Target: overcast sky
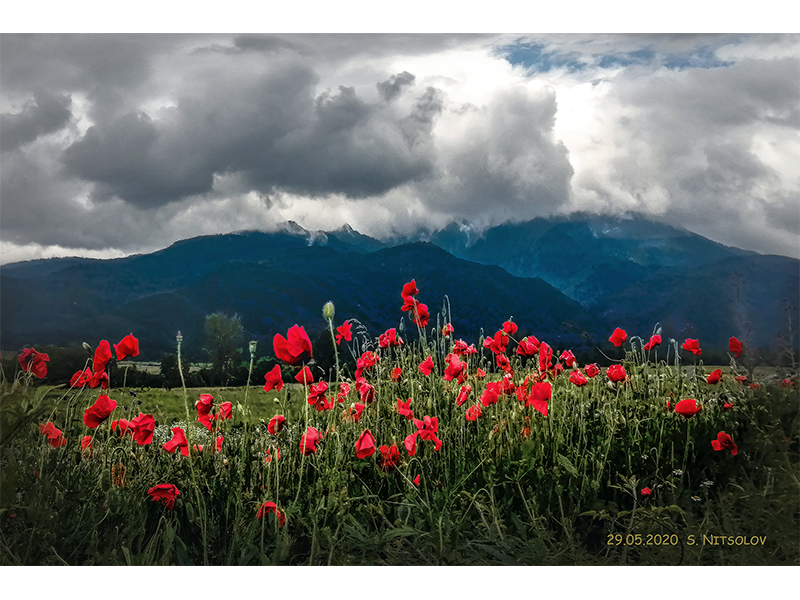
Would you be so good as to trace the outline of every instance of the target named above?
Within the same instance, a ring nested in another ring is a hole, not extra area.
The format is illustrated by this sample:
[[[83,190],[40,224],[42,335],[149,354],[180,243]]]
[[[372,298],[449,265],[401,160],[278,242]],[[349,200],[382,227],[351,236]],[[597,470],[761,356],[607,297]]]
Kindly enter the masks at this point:
[[[719,242],[761,252],[800,257],[800,36],[765,34],[595,34],[139,34],[1,34],[0,39],[0,247],[3,263],[59,255],[109,257],[155,250],[182,238],[247,229],[269,230],[290,219],[309,229],[333,230],[345,223],[376,238],[464,220],[483,226],[579,211],[606,214],[640,213],[688,229]]]

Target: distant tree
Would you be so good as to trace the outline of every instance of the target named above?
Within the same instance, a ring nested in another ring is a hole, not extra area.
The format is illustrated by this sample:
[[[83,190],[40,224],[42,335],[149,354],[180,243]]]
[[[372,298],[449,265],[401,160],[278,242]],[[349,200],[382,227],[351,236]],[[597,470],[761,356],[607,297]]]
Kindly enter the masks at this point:
[[[162,358],[160,366],[160,372],[163,379],[163,385],[168,388],[180,387],[182,384],[178,367],[177,354],[165,354]],[[181,363],[185,379],[189,374],[190,363],[188,359],[183,358]],[[189,384],[188,380],[187,385]]]
[[[244,333],[240,318],[237,314],[232,317],[217,312],[206,316],[205,331],[207,338],[205,350],[208,352],[213,371],[219,385],[227,385],[229,379],[233,376],[234,365],[238,363],[241,352],[240,346]]]

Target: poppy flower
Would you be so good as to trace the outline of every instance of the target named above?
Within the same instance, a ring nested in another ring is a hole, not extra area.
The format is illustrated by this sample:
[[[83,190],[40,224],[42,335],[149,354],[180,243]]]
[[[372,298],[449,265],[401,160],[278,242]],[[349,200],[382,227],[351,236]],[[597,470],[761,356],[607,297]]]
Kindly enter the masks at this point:
[[[470,421],[475,421],[483,415],[482,410],[479,404],[475,404],[467,409],[465,415],[466,419]]]
[[[114,347],[116,354],[117,361],[121,361],[130,356],[139,356],[139,340],[132,335],[134,334],[129,334],[122,339],[119,344],[115,344]]]
[[[627,339],[627,333],[620,328],[616,328],[608,340],[616,347],[620,347]]]
[[[220,436],[216,437],[215,444],[215,451],[217,452],[221,452],[222,447],[223,437],[221,434]]]
[[[325,393],[328,389],[328,384],[324,381],[311,386],[307,400],[308,404],[314,406],[319,413],[333,408],[334,402],[332,398],[329,403],[326,398]]]
[[[720,379],[721,379],[722,373],[721,369],[716,369],[708,376],[707,381],[708,384],[715,384],[719,383]]]
[[[759,389],[760,387],[761,386],[757,383],[751,383],[749,386],[750,389]]]
[[[735,376],[735,378],[734,378],[736,382],[742,383],[746,382],[747,378],[747,376],[742,375],[740,376]]]
[[[644,496],[649,496],[652,494],[652,490],[648,487],[646,487],[641,490],[641,495]]]
[[[442,336],[444,337],[448,337],[454,333],[454,329],[452,325],[453,324],[448,323],[446,324],[445,324],[442,330]]]
[[[92,445],[92,437],[91,435],[87,435],[82,438],[81,442],[81,446],[82,450],[84,450],[91,449]]]
[[[91,369],[87,368],[83,371],[78,371],[71,377],[70,382],[70,388],[81,388],[87,385],[92,377]]]
[[[372,403],[374,400],[374,387],[370,384],[367,383],[365,377],[359,377],[356,381],[355,387],[360,396],[360,399],[363,403],[368,404]]]
[[[151,444],[155,427],[155,421],[153,415],[140,413],[140,415],[131,421],[134,429],[133,434],[134,440],[141,446]]]
[[[500,354],[505,353],[509,342],[508,336],[504,331],[500,330],[495,333],[495,336],[486,338],[483,343],[483,347],[488,349],[496,354]]]
[[[301,384],[306,385],[313,383],[314,379],[313,375],[308,367],[304,366],[302,370],[299,371],[295,377],[296,381]]]
[[[381,469],[385,472],[397,467],[401,461],[401,455],[395,443],[390,446],[385,445],[380,447],[381,457]]]
[[[416,303],[414,310],[412,314],[412,321],[416,324],[421,328],[424,328],[428,325],[430,316],[428,306],[424,304],[420,303]]]
[[[225,402],[219,405],[219,414],[215,417],[221,420],[232,419],[232,402]]]
[[[108,389],[109,381],[109,377],[107,372],[103,371],[93,373],[89,381],[89,385],[91,389],[101,386],[102,389]]]
[[[399,366],[395,368],[391,369],[390,374],[392,381],[399,381],[402,375],[402,370]]]
[[[512,372],[510,362],[508,358],[505,354],[496,354],[496,362],[497,366],[507,374]]]
[[[597,364],[589,364],[584,367],[585,372],[588,377],[593,378],[599,374],[600,370]]]
[[[413,419],[413,413],[410,407],[411,400],[410,397],[407,401],[403,401],[397,398],[397,402],[396,409],[398,414],[405,417],[407,419]]]
[[[418,486],[420,483],[420,475],[418,475],[414,478],[413,483]]]
[[[699,347],[699,341],[696,339],[686,339],[682,346],[684,350],[686,350],[696,355],[701,355],[701,350]]]
[[[306,431],[301,438],[300,447],[301,452],[305,455],[309,455],[315,453],[317,449],[316,445],[320,438],[320,434],[318,430],[312,427],[307,427]]]
[[[543,373],[550,369],[551,362],[553,354],[552,348],[545,342],[541,342],[539,348],[539,371]]]
[[[575,365],[576,359],[573,353],[569,350],[564,350],[559,357],[559,359],[564,361],[567,367],[572,367]]]
[[[456,405],[459,406],[463,405],[466,402],[468,395],[471,391],[471,385],[466,385],[461,387],[457,396],[456,401]]]
[[[281,390],[283,386],[282,376],[281,373],[280,366],[276,364],[270,372],[266,373],[265,378],[266,384],[265,382],[264,390],[268,392],[273,389],[277,391]]]
[[[357,458],[362,459],[373,455],[376,450],[375,441],[370,431],[367,429],[362,432],[355,444]]]
[[[586,385],[588,381],[584,375],[582,374],[580,370],[576,370],[571,373],[569,379],[575,385],[579,387]]]
[[[120,433],[120,437],[123,437],[126,433],[133,437],[134,429],[133,421],[129,421],[123,418],[123,419],[116,420],[112,421],[111,425],[112,431],[116,431],[117,427],[119,427]]]
[[[503,322],[502,328],[505,333],[509,335],[513,335],[518,331],[518,326],[514,323],[510,321]]]
[[[730,410],[732,409],[734,405],[733,404],[729,402],[725,402],[723,406],[723,410],[726,411]]]
[[[433,441],[435,442],[434,450],[437,451],[441,448],[443,443],[436,434],[438,431],[438,418],[436,417],[425,416],[422,421],[413,418],[414,425],[418,428],[418,434],[421,439]]]
[[[506,395],[510,395],[515,393],[515,387],[512,381],[512,373],[506,373],[503,377],[500,382],[500,393]]]
[[[355,372],[356,379],[362,377],[363,371],[375,365],[381,359],[376,352],[366,351],[357,359],[356,366],[357,368]]]
[[[351,404],[350,408],[343,412],[343,419],[347,421],[351,421],[355,423],[358,423],[365,408],[365,404],[359,402]]]
[[[171,440],[163,444],[163,448],[169,452],[174,453],[176,449],[180,448],[180,453],[187,457],[189,456],[188,443],[185,432],[182,428],[176,427],[171,429],[173,436]]]
[[[431,354],[419,365],[419,369],[425,376],[429,376],[434,366]]]
[[[389,346],[399,346],[404,343],[402,339],[398,336],[395,328],[391,328],[384,333],[379,336],[379,345],[381,348],[385,348]]]
[[[404,299],[408,298],[408,297],[416,295],[419,291],[417,287],[414,279],[412,279],[411,282],[404,284],[401,294],[401,297]]]
[[[56,428],[52,422],[48,422],[47,424],[40,424],[40,432],[46,436],[48,444],[55,448],[64,447],[67,443],[62,431]]]
[[[352,341],[352,332],[351,325],[349,319],[340,326],[336,328],[337,333],[336,338],[336,342],[338,346],[344,338],[345,341]]]
[[[564,368],[564,367],[561,363],[557,363],[551,368],[551,373],[554,378],[558,376],[559,374],[563,372]]]
[[[157,485],[149,489],[147,493],[153,501],[161,501],[168,509],[173,510],[174,508],[175,501],[180,492],[175,485],[166,483]]]
[[[268,432],[273,435],[277,434],[285,425],[286,419],[283,415],[276,415],[269,420],[268,427]]]
[[[738,452],[738,447],[733,441],[730,435],[723,432],[719,432],[716,440],[711,441],[712,446],[715,451],[720,451],[724,449],[730,449],[731,455],[735,456]]]
[[[486,377],[486,373],[481,368],[477,368],[476,371],[476,378],[478,379],[482,379]]]
[[[102,340],[98,345],[94,354],[93,367],[93,371],[95,374],[102,373],[105,369],[112,356],[109,342],[106,340]]]
[[[31,373],[37,378],[42,379],[46,376],[47,368],[46,361],[49,361],[49,355],[45,353],[40,353],[31,348],[25,348],[19,356],[18,361],[23,371]]]
[[[213,406],[213,396],[209,394],[201,394],[200,399],[196,404],[196,409],[198,413],[198,421],[211,431],[211,423],[213,418],[211,413]]]
[[[101,394],[93,405],[85,411],[83,418],[85,425],[91,429],[96,428],[109,417],[117,405],[117,401],[111,400],[106,394]]]
[[[743,346],[741,342],[735,337],[731,337],[729,340],[729,350],[735,358],[739,357],[743,350]]]
[[[266,451],[267,458],[266,456],[265,461],[265,463],[269,464],[270,463],[274,460],[279,460],[281,456],[280,449],[275,447],[276,453],[274,457],[273,456],[269,447]]]
[[[626,379],[627,375],[623,366],[618,364],[607,367],[606,374],[612,382],[620,382]]]
[[[351,390],[350,385],[344,381],[340,386],[340,390],[337,396],[337,403],[343,403],[345,399]]]
[[[548,402],[552,397],[552,385],[548,382],[538,382],[533,385],[531,394],[526,402],[526,406],[531,406],[544,416],[547,416],[548,410]]]
[[[306,333],[304,328],[295,324],[288,330],[286,339],[279,334],[274,335],[273,343],[276,357],[288,364],[293,365],[303,359],[307,360],[313,356],[311,342]]]
[[[648,343],[643,346],[644,350],[649,351],[656,347],[660,345],[662,340],[660,335],[652,335]]]
[[[286,518],[284,514],[280,511],[275,503],[270,501],[271,502],[264,502],[259,508],[257,512],[257,519],[261,519],[265,516],[270,513],[274,513],[276,517],[279,527],[282,527],[285,523]]]
[[[695,414],[701,410],[701,408],[694,399],[685,399],[678,402],[675,407],[675,412],[683,416],[688,419],[695,415]]]
[[[481,404],[485,407],[495,404],[498,402],[501,391],[501,384],[498,382],[492,382],[487,384],[487,386],[482,393],[479,400]]]

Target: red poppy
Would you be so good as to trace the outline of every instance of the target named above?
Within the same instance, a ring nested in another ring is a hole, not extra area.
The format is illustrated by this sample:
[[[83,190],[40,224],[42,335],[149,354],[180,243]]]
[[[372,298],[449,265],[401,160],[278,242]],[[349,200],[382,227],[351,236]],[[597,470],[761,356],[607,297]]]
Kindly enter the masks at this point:
[[[106,394],[101,394],[93,405],[85,411],[83,418],[85,425],[91,429],[96,428],[109,417],[117,405],[117,401],[111,400]]]
[[[743,346],[741,342],[735,337],[731,337],[729,340],[729,351],[733,354],[735,358],[739,357],[743,350]]]
[[[722,372],[721,369],[716,369],[708,376],[707,381],[708,384],[718,384],[722,376]]]
[[[369,351],[365,351],[357,361],[356,364],[357,369],[355,373],[356,378],[362,377],[363,371],[375,365],[380,359],[377,353]]]
[[[438,418],[436,417],[425,416],[422,421],[413,418],[413,421],[419,431],[417,432],[420,438],[424,440],[430,440],[435,442],[434,450],[437,451],[442,447],[443,442],[438,438],[436,434],[438,431]]]
[[[357,458],[362,459],[373,455],[376,450],[375,441],[370,431],[367,429],[362,432],[355,444]]]
[[[307,400],[308,404],[314,406],[319,413],[333,408],[334,402],[332,398],[329,403],[324,393],[328,390],[328,386],[326,382],[323,381],[311,386]]]
[[[223,402],[219,407],[219,414],[215,417],[221,420],[232,419],[232,402]]]
[[[496,354],[500,354],[506,351],[509,341],[508,335],[504,331],[500,330],[495,333],[495,336],[486,338],[483,343],[483,347],[488,349]]]
[[[483,415],[482,410],[479,404],[475,404],[467,409],[465,415],[466,419],[470,421],[475,421]]]
[[[356,380],[355,386],[360,396],[361,401],[366,404],[371,404],[374,400],[374,396],[375,392],[373,386],[367,383],[365,377],[361,377]]]
[[[169,452],[174,453],[176,449],[180,448],[180,453],[187,457],[189,456],[188,443],[185,432],[182,428],[176,427],[171,429],[173,436],[171,440],[163,444],[163,448]]]
[[[313,375],[308,367],[305,366],[296,374],[295,379],[299,384],[307,385],[313,383],[314,379]]]
[[[496,354],[496,360],[497,366],[506,373],[508,374],[512,372],[511,366],[508,357],[504,354]]]
[[[585,366],[584,371],[588,377],[593,378],[598,375],[600,371],[597,364],[590,364]]]
[[[418,486],[420,483],[420,475],[418,475],[414,478],[413,483]]]
[[[268,427],[268,433],[275,435],[285,426],[286,418],[282,415],[276,415],[269,420]]]
[[[513,336],[517,332],[518,328],[516,324],[510,321],[503,322],[502,328],[505,333]]]
[[[215,451],[217,452],[221,452],[222,446],[223,438],[222,434],[216,438],[215,443]]]
[[[81,442],[81,446],[82,450],[91,449],[92,445],[92,437],[91,435],[87,435],[82,438]]]
[[[95,388],[100,386],[104,389],[108,389],[109,382],[109,378],[108,374],[104,371],[103,371],[93,373],[89,381],[90,388]]]
[[[345,399],[351,390],[350,385],[344,381],[340,386],[340,390],[337,396],[337,403],[343,403]]]
[[[281,360],[293,366],[302,359],[307,360],[313,356],[311,343],[306,333],[304,328],[295,324],[287,331],[287,338],[283,338],[280,334],[275,334],[273,342],[275,355]]]
[[[781,387],[786,388],[790,388],[794,386],[794,382],[789,378],[784,378],[781,383]]]
[[[365,404],[361,403],[353,403],[349,409],[343,412],[343,419],[349,421],[356,423],[358,423],[365,408]]]
[[[688,419],[695,415],[695,414],[701,410],[701,408],[697,403],[695,399],[685,399],[678,402],[675,407],[675,412],[683,416]]]
[[[198,414],[198,421],[211,431],[213,417],[211,413],[213,406],[213,397],[209,394],[200,394],[200,400],[196,403],[196,407]]]
[[[133,436],[137,444],[141,446],[151,444],[155,427],[155,421],[153,415],[140,413],[140,415],[131,421],[134,429]]]
[[[476,378],[478,379],[482,379],[486,377],[486,373],[481,368],[477,368],[476,371]]]
[[[451,381],[455,378],[461,382],[466,376],[466,370],[467,366],[466,362],[460,360],[458,356],[454,353],[447,354],[446,361],[447,365],[445,370],[444,379],[446,381]]]
[[[93,364],[93,371],[95,374],[102,373],[105,369],[112,356],[109,342],[106,340],[102,340],[98,345],[97,349],[95,350]]]
[[[612,382],[620,382],[626,379],[627,375],[623,366],[618,364],[607,367],[606,374]]]
[[[115,344],[114,347],[116,354],[117,361],[121,361],[130,356],[139,356],[139,340],[132,335],[134,334],[129,334],[122,339],[119,344]]]
[[[751,383],[749,386],[750,389],[759,389],[760,387],[761,386],[757,383]]]
[[[398,466],[401,461],[401,455],[395,443],[390,446],[385,445],[380,447],[381,457],[381,469],[386,472]]]
[[[608,340],[616,347],[620,347],[627,339],[627,333],[620,328],[616,328]]]
[[[264,390],[268,392],[273,389],[277,391],[281,390],[283,386],[282,376],[281,373],[280,366],[276,364],[270,372],[266,373],[265,378],[266,384],[265,382]]]
[[[684,350],[686,350],[696,355],[701,355],[701,350],[699,347],[699,341],[696,339],[686,339],[682,346]]]
[[[734,378],[736,382],[742,383],[746,382],[747,378],[747,376],[742,375],[740,376],[735,376]]]
[[[391,328],[384,333],[379,336],[379,345],[381,348],[385,348],[389,346],[399,346],[404,343],[402,339],[398,336],[395,328]]]
[[[265,516],[270,513],[274,513],[276,517],[279,527],[282,527],[285,523],[286,518],[284,514],[278,509],[277,505],[273,502],[264,502],[259,508],[257,512],[257,519],[261,519]]]
[[[351,325],[349,319],[340,326],[336,328],[337,333],[336,338],[336,342],[339,346],[342,340],[343,339],[347,341],[352,341],[352,332]]]
[[[427,305],[416,302],[412,315],[412,321],[416,324],[421,328],[424,328],[428,325],[430,316],[429,311]]]
[[[539,348],[539,371],[543,373],[550,369],[551,362],[553,354],[552,348],[545,342],[541,342]]]
[[[462,340],[456,340],[454,343],[453,352],[458,355],[465,355],[477,354],[477,350],[473,344],[468,345]]]
[[[723,432],[719,432],[717,439],[711,441],[712,446],[715,451],[720,451],[724,449],[730,449],[731,453],[734,457],[738,452],[738,447],[733,441],[730,435]]]
[[[410,408],[411,399],[409,398],[406,402],[403,401],[397,398],[397,402],[396,409],[398,414],[405,417],[407,419],[413,419],[413,412]]]
[[[498,382],[492,382],[487,384],[487,386],[482,393],[480,397],[480,402],[485,408],[498,402],[501,391],[501,384]]]
[[[510,395],[515,393],[515,387],[512,381],[512,373],[506,373],[503,377],[500,382],[500,392],[506,395]]]
[[[471,385],[466,385],[461,387],[456,399],[456,405],[459,406],[463,405],[466,402],[468,395],[471,391]]]
[[[31,348],[25,348],[20,355],[18,361],[23,371],[31,373],[37,378],[42,379],[46,376],[47,368],[46,361],[49,361],[49,356],[45,353],[40,353]]]
[[[419,369],[425,376],[429,376],[434,366],[431,354],[419,365]]]
[[[52,422],[48,422],[47,424],[40,424],[40,432],[46,436],[48,444],[55,448],[65,446],[67,442],[63,435],[62,431],[56,428]]]
[[[575,365],[576,359],[573,353],[569,350],[564,350],[559,357],[559,359],[564,361],[567,367],[572,367]]]
[[[649,496],[652,494],[652,490],[648,487],[646,487],[641,490],[641,495],[644,496]]]
[[[551,370],[551,373],[554,378],[558,376],[559,374],[563,372],[564,368],[564,366],[560,363],[556,363]]]
[[[70,380],[70,388],[81,388],[87,385],[92,377],[92,373],[90,369],[86,367],[85,371],[78,371],[74,374]]]
[[[444,337],[448,337],[454,333],[454,329],[452,325],[453,324],[448,323],[446,324],[445,324],[442,330],[442,336]]]
[[[147,493],[153,501],[161,501],[168,509],[173,510],[176,498],[180,493],[176,486],[172,484],[159,484],[149,489]],[[187,457],[188,455],[188,448],[187,450]]]
[[[265,459],[265,463],[270,464],[273,460],[273,459],[277,461],[281,456],[280,449],[275,447],[276,453],[274,457],[274,459],[270,449],[269,448],[265,451],[267,456]]]
[[[649,351],[656,347],[660,345],[662,340],[660,335],[653,335],[648,343],[643,346],[644,350]]]
[[[134,426],[132,421],[129,421],[123,418],[123,419],[116,420],[112,421],[111,425],[112,431],[116,431],[117,427],[119,427],[120,433],[120,437],[123,437],[126,433],[133,437],[134,431]]]
[[[411,282],[404,284],[401,294],[401,297],[404,299],[408,298],[408,297],[416,295],[419,291],[417,287],[414,279],[412,279]]]
[[[390,372],[390,376],[393,381],[399,381],[402,375],[402,371],[400,367],[395,367],[397,368],[393,368]]]
[[[305,455],[309,455],[315,453],[317,449],[316,445],[320,438],[320,434],[318,430],[312,427],[307,427],[306,431],[301,438],[300,447],[301,452]]]
[[[582,374],[580,370],[576,370],[571,373],[569,379],[575,385],[579,387],[586,385],[588,381],[584,375]]]
[[[531,406],[544,416],[547,416],[548,410],[548,402],[552,397],[552,385],[548,382],[538,382],[533,385],[531,394],[526,402],[526,406]]]
[[[727,411],[733,408],[734,405],[733,404],[729,402],[725,402],[723,406],[723,410],[726,411]]]

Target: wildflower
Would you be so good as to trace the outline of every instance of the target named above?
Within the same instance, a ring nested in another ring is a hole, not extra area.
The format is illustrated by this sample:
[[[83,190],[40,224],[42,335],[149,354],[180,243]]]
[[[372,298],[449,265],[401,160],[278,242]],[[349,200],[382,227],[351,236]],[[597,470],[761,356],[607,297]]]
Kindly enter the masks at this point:
[[[467,420],[471,421],[475,421],[483,415],[482,410],[479,404],[475,404],[467,409],[465,416]]]
[[[684,350],[686,350],[694,354],[699,356],[702,352],[699,346],[699,341],[696,339],[686,339],[682,346]]]
[[[374,400],[375,392],[373,386],[367,383],[365,378],[359,377],[356,382],[356,389],[359,393],[361,402],[367,404],[371,404]]]
[[[91,449],[92,445],[92,437],[91,435],[87,435],[82,438],[81,443],[81,448],[84,450]]]
[[[573,367],[576,361],[574,354],[569,350],[564,350],[559,357],[559,359],[564,361],[567,367]]]
[[[48,422],[47,424],[40,424],[40,432],[44,434],[47,438],[47,442],[54,448],[58,448],[66,445],[67,443],[62,431],[56,428],[52,422]]]
[[[219,410],[219,414],[215,417],[221,420],[232,419],[232,402],[225,402],[220,405]]]
[[[547,416],[548,410],[548,402],[552,396],[552,385],[548,382],[538,382],[533,385],[531,394],[526,402],[526,406],[531,406],[544,416]]]
[[[352,331],[350,321],[346,320],[342,325],[336,328],[337,333],[336,338],[336,342],[338,346],[344,338],[348,342],[352,340]]]
[[[463,405],[467,399],[468,395],[472,389],[470,385],[466,385],[461,387],[457,396],[456,401],[456,405],[459,406]]]
[[[216,436],[215,445],[215,451],[217,452],[221,452],[222,448],[223,436],[221,435],[217,437]]]
[[[600,373],[599,367],[595,364],[590,364],[585,366],[584,371],[588,377],[593,378]]]
[[[155,486],[149,489],[147,493],[153,501],[161,501],[168,509],[173,510],[174,508],[175,501],[180,492],[175,485],[163,483]]]
[[[92,376],[91,370],[87,368],[85,371],[78,371],[74,374],[70,380],[70,388],[82,388],[88,384]]]
[[[509,339],[505,332],[501,330],[498,330],[493,337],[486,338],[483,343],[483,347],[488,349],[496,354],[501,354],[505,352],[508,345]]]
[[[306,431],[301,438],[300,447],[301,452],[305,455],[309,455],[315,453],[317,449],[316,445],[320,438],[320,434],[318,430],[312,427],[307,427]]]
[[[151,444],[155,427],[155,421],[153,415],[140,413],[138,417],[134,418],[131,422],[134,429],[133,434],[134,440],[141,446]]]
[[[416,452],[416,440],[419,432],[418,431],[408,435],[404,440],[404,446],[408,452],[409,456],[414,456]]]
[[[721,369],[716,369],[710,374],[706,380],[708,384],[715,384],[719,383],[720,379],[721,379],[722,373]]]
[[[406,417],[406,419],[413,419],[413,413],[410,408],[411,398],[404,402],[397,398],[397,404],[396,409],[398,414],[402,416]]]
[[[627,339],[627,333],[623,330],[616,327],[614,331],[608,340],[616,347],[620,347]]]
[[[466,372],[467,364],[463,361],[454,353],[449,353],[446,358],[446,364],[447,364],[444,375],[444,381],[452,381],[455,377],[461,383],[466,377]]]
[[[283,415],[276,415],[270,419],[267,427],[269,434],[276,435],[279,431],[283,429],[285,425],[286,419]]]
[[[425,376],[429,376],[434,366],[431,354],[419,365],[419,369]]]
[[[725,402],[723,406],[723,410],[726,411],[727,411],[733,408],[734,405],[733,404],[729,402]]]
[[[362,432],[355,444],[357,454],[357,458],[362,459],[373,455],[376,450],[374,437],[368,429]]]
[[[182,428],[176,427],[171,429],[173,436],[171,440],[163,444],[163,448],[169,452],[174,453],[176,449],[180,448],[181,454],[186,457],[189,457],[188,442],[185,432]]]
[[[714,482],[710,480],[703,480],[700,485],[704,488],[709,488],[713,486],[714,484]]]
[[[785,388],[789,388],[793,387],[794,382],[789,378],[784,378],[781,383],[781,387]]]
[[[23,371],[30,373],[42,380],[46,375],[47,369],[46,361],[49,361],[49,355],[45,353],[40,353],[31,348],[25,348],[19,356],[18,361]]]
[[[760,387],[761,386],[757,383],[751,383],[749,386],[750,389],[759,389]]]
[[[123,418],[121,419],[112,421],[111,425],[112,431],[116,431],[118,425],[119,426],[120,432],[120,437],[123,437],[126,433],[133,437],[134,429],[133,422]]]
[[[510,321],[503,322],[502,328],[505,333],[509,335],[513,335],[517,332],[518,328],[516,324]]]
[[[607,368],[606,373],[611,382],[619,382],[623,381],[628,377],[623,366],[616,364],[617,365],[612,365]]]
[[[280,511],[275,503],[276,502],[265,502],[261,505],[257,511],[257,519],[261,519],[265,516],[270,513],[274,513],[276,517],[279,527],[282,527],[285,523],[286,518],[284,514]]]
[[[505,354],[496,354],[496,361],[498,368],[502,369],[507,374],[512,372],[509,359]]]
[[[303,366],[303,368],[299,371],[295,377],[296,381],[301,384],[306,385],[313,383],[314,379],[313,375],[310,370],[307,366]]]
[[[387,472],[393,468],[395,468],[400,464],[401,456],[396,444],[392,444],[391,446],[380,446],[381,458],[381,464],[380,466],[383,471]]]
[[[692,496],[691,498],[693,502],[701,502],[702,500],[702,498],[698,496],[694,495],[696,496]]]
[[[526,357],[533,357],[539,350],[540,343],[539,343],[538,339],[533,336],[528,336],[519,342],[516,350],[516,354]]]
[[[442,330],[442,336],[444,337],[448,337],[452,334],[454,333],[454,329],[452,325],[453,324],[448,323],[446,324],[445,324]]]
[[[677,470],[673,470],[672,475],[675,476],[679,477],[683,475],[683,471],[679,469],[675,469]]]
[[[416,286],[415,280],[413,278],[412,281],[408,283],[404,284],[401,294],[401,297],[404,299],[408,298],[408,297],[416,295],[419,291]]]
[[[644,496],[649,496],[652,494],[652,490],[648,487],[646,487],[641,489],[641,495]]]
[[[476,371],[476,377],[477,379],[481,379],[485,378],[486,374],[481,368],[477,368]]]
[[[735,456],[738,452],[738,449],[736,445],[733,441],[730,435],[723,432],[719,432],[716,440],[711,441],[712,446],[715,451],[719,451],[725,449],[730,449],[731,455]]]
[[[105,369],[112,356],[109,342],[106,340],[102,340],[98,345],[97,349],[95,350],[93,364],[93,371],[95,374],[102,373]]]
[[[90,388],[95,388],[100,386],[104,389],[108,389],[109,379],[108,374],[104,371],[93,373],[89,381]]]
[[[564,369],[563,365],[560,363],[556,363],[552,368],[550,372],[554,378],[558,376]]]
[[[196,409],[198,413],[198,421],[209,430],[211,430],[213,417],[211,413],[213,406],[213,396],[209,394],[201,394],[200,399],[196,404]]]
[[[473,344],[468,345],[462,340],[455,340],[454,345],[453,352],[458,355],[465,355],[477,354],[477,350]]]
[[[420,475],[418,475],[414,478],[413,483],[418,486],[420,483]]]
[[[351,389],[349,383],[343,382],[340,386],[340,390],[337,396],[337,403],[343,403],[345,399],[349,393]]]
[[[116,401],[112,400],[105,394],[101,394],[93,405],[85,411],[83,418],[85,425],[91,429],[96,428],[109,417],[117,405]]]
[[[279,448],[275,448],[276,452],[274,459],[270,449],[269,448],[266,450],[266,454],[265,463],[270,464],[273,460],[273,459],[277,461],[280,457],[281,456]]]
[[[313,356],[311,343],[304,329],[296,324],[287,331],[287,338],[283,338],[280,334],[275,334],[273,342],[276,357],[288,364],[293,365],[303,359],[311,358]]]
[[[429,321],[429,311],[427,305],[420,303],[415,299],[407,296],[405,299],[404,306],[400,309],[404,312],[412,311],[412,321],[420,327],[422,328],[426,327]]]
[[[742,375],[740,376],[735,376],[735,378],[734,378],[736,382],[742,383],[746,382],[747,378],[746,376]]]
[[[553,354],[552,348],[545,342],[541,342],[539,348],[539,371],[543,373],[550,369],[551,362]]]
[[[579,369],[571,373],[569,378],[571,382],[575,385],[579,387],[586,385],[588,381]]]
[[[325,394],[329,386],[323,381],[313,385],[310,388],[307,400],[308,404],[312,405],[319,412],[333,408],[334,401],[327,402]]]
[[[391,369],[390,374],[391,380],[397,382],[401,378],[402,374],[402,370],[399,366],[395,368]]]
[[[733,354],[734,358],[738,358],[743,350],[743,346],[741,342],[735,337],[731,337],[729,340],[729,351]]]
[[[364,403],[355,403],[351,404],[350,408],[343,413],[344,420],[351,420],[355,423],[358,423],[365,407]]]
[[[268,372],[265,376],[265,382],[264,391],[268,392],[273,389],[277,391],[281,390],[283,386],[282,376],[281,373],[280,366],[276,364],[271,371]]]
[[[381,348],[385,348],[389,346],[399,346],[404,343],[402,339],[398,336],[395,328],[390,328],[384,333],[379,336],[379,345]]]
[[[648,343],[643,346],[644,350],[649,351],[656,347],[660,345],[662,340],[660,335],[652,335]]]
[[[483,406],[487,407],[498,402],[501,391],[501,384],[498,382],[492,382],[487,384],[487,386],[482,393],[480,397],[480,401]]]
[[[114,347],[116,354],[117,361],[121,361],[130,356],[139,356],[139,340],[132,335],[134,334],[129,334],[122,339],[119,344],[115,344]]]
[[[701,410],[701,408],[694,399],[685,399],[678,402],[675,407],[675,412],[683,416],[688,419],[695,415],[695,414]]]

